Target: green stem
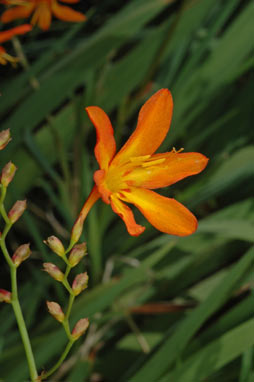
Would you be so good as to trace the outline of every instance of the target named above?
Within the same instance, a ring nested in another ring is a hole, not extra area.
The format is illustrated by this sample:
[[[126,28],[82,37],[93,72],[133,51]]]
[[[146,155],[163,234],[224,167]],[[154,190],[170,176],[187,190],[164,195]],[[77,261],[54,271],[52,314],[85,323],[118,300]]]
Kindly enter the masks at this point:
[[[69,301],[67,309],[65,316],[65,319],[68,320],[69,318],[73,303],[74,303],[75,296],[72,294],[70,294],[69,299]]]
[[[11,269],[14,265],[10,256],[7,249],[5,241],[6,235],[7,235],[9,231],[12,226],[12,223],[9,222],[5,227],[2,235],[0,239],[0,245],[4,256],[10,268]]]
[[[68,291],[70,295],[73,295],[73,292],[67,279],[71,269],[71,267],[68,263],[67,265],[63,281],[62,282],[62,283]],[[66,259],[66,255],[65,253],[65,257]],[[67,254],[67,251],[66,252]]]
[[[11,289],[12,293],[11,302],[16,319],[19,330],[24,347],[28,364],[31,380],[33,382],[37,382],[38,375],[36,367],[33,353],[31,345],[26,326],[18,298],[17,277],[17,269],[12,260],[9,254],[8,250],[6,246],[5,239],[12,225],[7,215],[4,216],[5,211],[3,203],[5,196],[6,192],[6,188],[2,187],[1,193],[0,206],[0,211],[6,223],[3,233],[0,239],[0,246],[4,256],[8,264],[10,269],[11,283]]]
[[[67,345],[64,351],[59,359],[55,365],[46,373],[41,376],[42,379],[46,379],[47,378],[55,372],[60,366],[65,359],[69,352],[72,346],[75,341],[76,340],[70,340]]]
[[[19,330],[23,343],[27,359],[31,380],[33,382],[37,382],[38,375],[36,367],[33,353],[31,345],[26,326],[20,305],[18,298],[17,283],[17,270],[15,266],[10,267],[11,276],[12,294],[12,298],[11,302],[14,312],[18,326]]]

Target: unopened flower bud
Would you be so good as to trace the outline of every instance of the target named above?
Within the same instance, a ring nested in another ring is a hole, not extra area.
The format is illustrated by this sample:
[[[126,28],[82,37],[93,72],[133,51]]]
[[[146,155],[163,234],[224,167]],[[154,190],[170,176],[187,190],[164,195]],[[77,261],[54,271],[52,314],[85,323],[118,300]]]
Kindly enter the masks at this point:
[[[20,246],[16,249],[16,250],[13,256],[12,255],[12,260],[15,265],[18,266],[30,256],[31,252],[30,248],[30,244],[24,244]]]
[[[1,184],[6,187],[7,187],[12,180],[15,174],[17,168],[16,167],[12,162],[8,162],[4,167],[2,170],[1,177]]]
[[[0,132],[0,150],[4,149],[11,139],[10,130],[8,129],[6,130],[4,130]]]
[[[59,304],[55,302],[52,302],[46,301],[47,307],[49,312],[56,320],[60,322],[60,323],[64,321],[64,314]]]
[[[0,289],[0,302],[12,303],[11,302],[11,292],[8,291],[3,289]]]
[[[89,320],[86,318],[82,318],[84,319],[80,319],[76,324],[73,330],[72,331],[72,335],[73,339],[77,340],[77,339],[85,333],[89,325]]]
[[[13,224],[21,217],[25,210],[27,205],[26,200],[18,200],[13,206],[10,211],[9,210],[8,216],[12,224]]]
[[[50,276],[56,280],[62,282],[64,278],[64,274],[62,272],[57,266],[52,263],[43,263],[44,271],[46,271]]]
[[[87,288],[88,282],[89,277],[88,276],[86,272],[84,273],[78,274],[75,278],[72,284],[72,289],[74,293],[75,296],[79,295],[83,290]]]
[[[77,219],[72,229],[71,238],[71,243],[77,243],[82,233],[83,229],[84,218],[80,215]]]
[[[59,256],[61,257],[65,254],[65,250],[63,245],[61,241],[55,236],[51,236],[47,238],[48,239],[43,242],[47,245],[48,245],[51,250]]]
[[[83,244],[79,244],[75,245],[71,252],[69,256],[69,262],[72,267],[76,266],[80,261],[87,253],[87,248],[86,243],[81,243]]]

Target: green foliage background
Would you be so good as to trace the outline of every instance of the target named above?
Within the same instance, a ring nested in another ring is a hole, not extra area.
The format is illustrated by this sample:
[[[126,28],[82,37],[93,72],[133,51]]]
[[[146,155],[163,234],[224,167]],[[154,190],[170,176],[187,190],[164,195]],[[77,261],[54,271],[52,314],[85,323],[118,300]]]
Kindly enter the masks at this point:
[[[71,227],[92,186],[92,175],[97,166],[93,153],[95,132],[84,111],[84,106],[97,105],[109,113],[114,126],[119,147],[134,130],[139,108],[154,91],[166,87],[172,91],[175,106],[172,127],[161,150],[184,147],[186,151],[198,151],[211,158],[207,169],[199,175],[181,182],[163,191],[188,206],[199,218],[199,229],[192,237],[178,238],[160,234],[138,215],[137,220],[148,227],[138,239],[128,236],[124,225],[108,206],[99,201],[90,214],[83,238],[87,241],[89,254],[86,265],[81,264],[79,270],[88,269],[91,278],[88,290],[78,299],[73,312],[73,323],[82,317],[89,317],[91,325],[87,338],[80,340],[74,348],[69,359],[50,381],[81,382],[85,381],[122,382],[168,382],[229,381],[254,382],[254,355],[253,250],[254,234],[253,53],[253,33],[254,5],[252,1],[234,0],[188,0],[184,1],[146,0],[114,1],[83,1],[76,7],[87,14],[88,22],[80,24],[69,24],[54,20],[49,33],[36,30],[20,39],[30,64],[27,70],[1,67],[1,129],[11,128],[13,140],[1,154],[2,165],[11,159],[19,168],[9,192],[9,206],[16,199],[28,198],[28,210],[8,238],[10,251],[26,241],[32,242],[33,256],[19,271],[20,297],[30,333],[38,367],[49,369],[57,359],[66,342],[63,330],[46,312],[45,300],[58,301],[63,307],[67,297],[57,283],[41,271],[43,260],[58,262],[42,242],[53,233],[67,243]],[[2,305],[0,313],[0,376],[4,382],[27,380],[28,374],[24,352],[10,306]],[[8,268],[2,260],[0,274],[2,288],[9,288]],[[149,312],[134,312],[133,307],[153,304]]]

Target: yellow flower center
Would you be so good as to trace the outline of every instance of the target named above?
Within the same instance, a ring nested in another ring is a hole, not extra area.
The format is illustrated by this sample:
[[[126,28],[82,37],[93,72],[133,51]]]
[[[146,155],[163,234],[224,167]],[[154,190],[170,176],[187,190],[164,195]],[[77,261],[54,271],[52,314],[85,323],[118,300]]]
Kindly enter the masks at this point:
[[[95,181],[102,196],[103,200],[108,204],[111,194],[117,194],[127,190],[132,186],[136,186],[135,181],[131,180],[129,175],[135,170],[138,169],[145,172],[149,171],[149,167],[160,165],[165,161],[165,158],[161,158],[155,159],[150,155],[144,155],[146,156],[132,157],[129,160],[129,161],[117,166],[111,165],[107,171],[102,170],[98,170],[95,174]]]

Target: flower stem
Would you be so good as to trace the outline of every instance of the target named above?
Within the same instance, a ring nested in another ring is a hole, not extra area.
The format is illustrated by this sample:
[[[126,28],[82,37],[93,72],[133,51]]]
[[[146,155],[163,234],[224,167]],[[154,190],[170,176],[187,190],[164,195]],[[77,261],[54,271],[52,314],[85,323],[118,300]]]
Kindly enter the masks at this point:
[[[66,320],[70,319],[69,318],[73,303],[74,303],[75,296],[72,294],[70,294],[69,299],[69,301],[65,317],[66,317]]]
[[[14,36],[12,39],[13,45],[19,60],[21,64],[26,71],[29,70],[30,66],[22,47],[22,46],[18,37]],[[31,76],[29,80],[31,87],[35,89],[36,90],[38,90],[40,86],[40,84],[36,77],[32,76]]]
[[[26,326],[20,305],[18,297],[17,284],[17,270],[15,266],[10,269],[11,274],[12,296],[11,302],[16,319],[25,350],[26,355],[31,379],[32,382],[36,382],[38,375],[36,367],[33,353],[31,345]]]
[[[31,345],[26,326],[22,312],[18,297],[17,276],[17,268],[13,262],[9,254],[5,241],[7,235],[12,226],[12,224],[9,219],[5,211],[3,203],[5,198],[6,192],[6,188],[2,187],[1,191],[0,206],[0,211],[6,223],[1,237],[0,238],[0,246],[3,254],[8,264],[10,269],[11,283],[11,288],[12,294],[11,303],[16,319],[19,330],[24,347],[29,369],[31,380],[33,382],[37,382],[38,375],[36,367],[33,353]]]
[[[81,217],[82,215],[83,221],[84,221],[88,213],[92,207],[95,203],[101,196],[98,190],[97,186],[94,186],[87,199],[81,210],[80,215]]]
[[[75,341],[76,340],[70,340],[67,345],[64,351],[61,356],[57,362],[47,373],[43,374],[42,373],[41,379],[45,379],[47,378],[55,372],[60,366],[65,359],[69,352],[72,346]]]

